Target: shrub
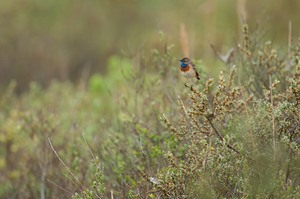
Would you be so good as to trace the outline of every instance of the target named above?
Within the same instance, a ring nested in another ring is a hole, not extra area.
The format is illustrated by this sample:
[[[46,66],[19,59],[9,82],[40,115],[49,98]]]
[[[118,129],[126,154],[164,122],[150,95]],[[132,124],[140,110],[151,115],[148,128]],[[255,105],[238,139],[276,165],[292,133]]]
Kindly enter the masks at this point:
[[[190,81],[184,84],[175,66],[178,60],[172,54],[173,45],[166,45],[162,50],[152,48],[150,56],[141,52],[131,63],[129,58],[112,57],[110,62],[113,78],[94,75],[87,84],[83,83],[77,87],[68,83],[53,82],[49,88],[43,89],[37,84],[31,84],[30,91],[18,97],[14,93],[14,82],[1,94],[0,105],[1,109],[0,118],[1,127],[0,148],[0,167],[4,174],[0,179],[0,198],[56,198],[57,196],[79,198],[192,198],[300,198],[299,150],[300,116],[300,80],[299,43],[294,43],[288,56],[284,56],[283,51],[272,46],[270,42],[259,44],[248,32],[248,28],[244,25],[244,40],[233,60],[215,79],[205,73],[202,65],[196,64],[203,80],[197,83]],[[102,86],[114,78],[113,87]]]

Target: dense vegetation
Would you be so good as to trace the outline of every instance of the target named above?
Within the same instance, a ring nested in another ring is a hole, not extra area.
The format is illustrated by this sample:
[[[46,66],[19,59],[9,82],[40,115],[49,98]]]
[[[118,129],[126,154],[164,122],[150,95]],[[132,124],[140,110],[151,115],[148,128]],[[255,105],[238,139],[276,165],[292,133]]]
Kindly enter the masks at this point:
[[[188,198],[300,198],[300,192],[300,48],[300,40],[295,40],[292,45],[277,49],[268,41],[258,40],[256,34],[248,35],[248,25],[243,26],[243,42],[239,44],[232,60],[225,63],[218,79],[214,80],[205,70],[200,60],[194,60],[201,75],[200,82],[185,81],[178,73],[178,58],[172,54],[173,45],[164,45],[162,50],[152,49],[150,55],[141,53],[139,57],[134,59],[115,56],[108,61],[108,76],[94,75],[88,81],[82,80],[77,86],[67,83],[52,82],[48,89],[42,89],[37,83],[31,83],[29,91],[17,96],[14,92],[16,84],[13,80],[1,95],[0,102],[0,143],[0,160],[0,198],[101,198]]]

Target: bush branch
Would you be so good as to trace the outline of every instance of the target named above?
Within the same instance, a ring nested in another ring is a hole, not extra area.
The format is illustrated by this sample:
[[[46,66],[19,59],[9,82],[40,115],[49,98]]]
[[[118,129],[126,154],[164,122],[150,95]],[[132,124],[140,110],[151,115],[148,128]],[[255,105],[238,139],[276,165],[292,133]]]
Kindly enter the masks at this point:
[[[208,121],[214,131],[217,136],[222,142],[226,142],[224,138],[219,132],[214,125],[209,117],[209,116],[206,115],[205,117]],[[240,154],[240,152],[232,146],[230,144],[226,143],[226,147],[230,149],[231,150],[232,150],[237,153]]]

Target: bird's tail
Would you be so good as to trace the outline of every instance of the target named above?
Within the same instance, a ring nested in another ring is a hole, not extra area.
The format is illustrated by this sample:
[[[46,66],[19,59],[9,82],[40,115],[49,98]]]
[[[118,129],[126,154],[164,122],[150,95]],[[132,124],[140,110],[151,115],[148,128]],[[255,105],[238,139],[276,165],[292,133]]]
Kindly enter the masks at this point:
[[[196,76],[197,80],[200,80],[200,77],[198,72],[196,70]]]

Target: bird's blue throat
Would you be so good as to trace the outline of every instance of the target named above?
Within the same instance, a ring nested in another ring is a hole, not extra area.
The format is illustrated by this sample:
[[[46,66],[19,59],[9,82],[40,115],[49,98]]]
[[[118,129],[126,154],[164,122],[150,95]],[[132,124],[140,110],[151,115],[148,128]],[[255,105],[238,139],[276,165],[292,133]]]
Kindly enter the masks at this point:
[[[181,68],[184,68],[188,66],[188,64],[185,64],[185,63],[181,61]]]

